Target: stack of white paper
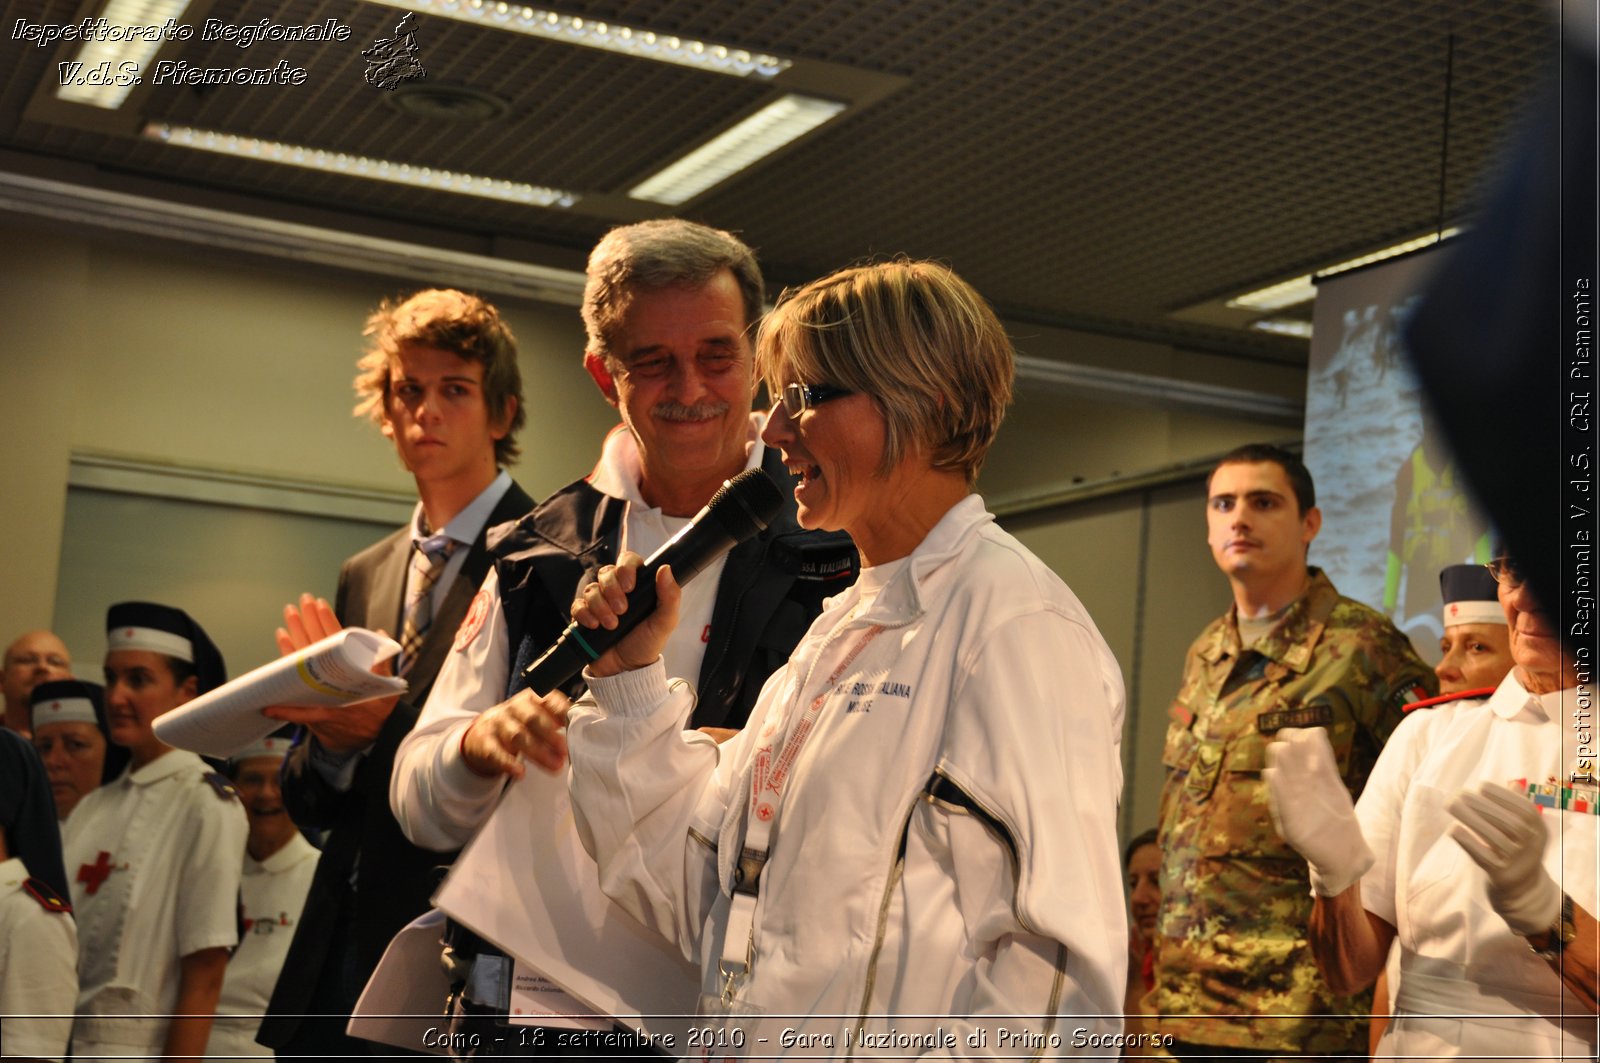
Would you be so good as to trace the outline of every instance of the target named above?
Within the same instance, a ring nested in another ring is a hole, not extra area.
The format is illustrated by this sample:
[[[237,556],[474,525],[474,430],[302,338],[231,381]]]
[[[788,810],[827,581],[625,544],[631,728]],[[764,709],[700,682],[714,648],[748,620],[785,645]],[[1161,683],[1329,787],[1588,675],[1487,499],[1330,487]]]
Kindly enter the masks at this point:
[[[264,708],[275,705],[334,706],[405,692],[407,685],[403,679],[372,674],[372,666],[400,652],[399,643],[385,636],[363,628],[347,628],[298,652],[270,662],[161,716],[154,724],[155,736],[168,745],[215,757],[229,757],[284,725],[261,714]]]

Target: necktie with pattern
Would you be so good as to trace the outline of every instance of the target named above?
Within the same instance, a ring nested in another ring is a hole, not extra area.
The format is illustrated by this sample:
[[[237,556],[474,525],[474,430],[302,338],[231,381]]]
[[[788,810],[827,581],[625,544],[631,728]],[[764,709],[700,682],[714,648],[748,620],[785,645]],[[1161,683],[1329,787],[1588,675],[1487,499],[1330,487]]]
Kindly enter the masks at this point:
[[[413,665],[432,620],[432,591],[456,546],[455,541],[441,534],[414,542],[406,584],[406,601],[402,629],[399,671],[403,677]]]

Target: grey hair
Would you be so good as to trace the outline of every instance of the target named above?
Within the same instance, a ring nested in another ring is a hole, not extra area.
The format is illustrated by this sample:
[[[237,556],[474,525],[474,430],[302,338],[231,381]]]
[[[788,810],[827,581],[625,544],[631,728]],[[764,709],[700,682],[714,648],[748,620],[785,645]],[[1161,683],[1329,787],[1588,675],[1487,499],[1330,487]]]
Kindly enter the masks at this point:
[[[761,318],[765,292],[763,279],[753,251],[729,232],[671,217],[613,228],[598,242],[589,256],[581,311],[587,334],[587,351],[613,362],[613,347],[635,289],[657,289],[675,285],[696,287],[706,284],[720,271],[729,269],[738,285],[744,306],[746,328],[753,328]]]

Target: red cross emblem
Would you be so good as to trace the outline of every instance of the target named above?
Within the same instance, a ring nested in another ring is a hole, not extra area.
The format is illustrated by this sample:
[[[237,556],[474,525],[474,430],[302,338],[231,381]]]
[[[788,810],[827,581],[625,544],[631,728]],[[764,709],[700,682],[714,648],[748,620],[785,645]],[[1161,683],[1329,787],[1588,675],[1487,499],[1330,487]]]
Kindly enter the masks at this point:
[[[457,653],[465,650],[473,641],[481,629],[489,613],[489,596],[487,591],[481,589],[471,601],[467,614],[458,628],[453,644],[453,648]]]
[[[108,878],[111,871],[110,861],[111,853],[102,850],[98,854],[95,863],[81,865],[77,874],[77,880],[86,884],[86,893],[92,895],[96,893],[103,882]]]

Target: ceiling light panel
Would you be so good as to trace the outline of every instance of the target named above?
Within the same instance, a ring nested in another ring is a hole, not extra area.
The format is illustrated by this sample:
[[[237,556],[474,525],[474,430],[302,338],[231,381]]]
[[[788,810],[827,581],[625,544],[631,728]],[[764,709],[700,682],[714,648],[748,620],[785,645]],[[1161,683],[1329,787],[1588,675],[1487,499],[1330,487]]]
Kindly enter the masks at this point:
[[[791,62],[778,56],[618,23],[589,19],[497,0],[368,0],[373,3],[423,14],[444,17],[535,37],[739,77],[771,78],[791,67]]]
[[[541,207],[569,208],[579,201],[575,192],[415,165],[163,123],[148,123],[142,132],[146,138],[173,146],[373,180]]]
[[[1227,306],[1266,311],[1278,310],[1312,301],[1316,293],[1311,274],[1306,274],[1270,286],[1242,294],[1228,300]]]
[[[1265,311],[1274,311],[1312,301],[1316,293],[1315,284],[1318,280],[1424,248],[1459,234],[1462,230],[1458,227],[1450,227],[1436,233],[1430,233],[1328,266],[1311,273],[1233,297],[1227,300],[1227,306]]]
[[[786,94],[629,190],[630,197],[676,206],[684,203],[828,121],[846,109],[844,103],[796,94]]]
[[[1372,253],[1356,257],[1317,271],[1318,279],[1332,276],[1353,269],[1424,248],[1452,237],[1462,232],[1459,227],[1449,227],[1437,233],[1432,233],[1399,243]]]
[[[1289,318],[1265,318],[1252,323],[1250,327],[1260,331],[1310,340],[1313,334],[1312,322]]]
[[[60,85],[55,94],[62,100],[113,110],[120,108],[137,84],[137,80],[126,73],[131,67],[143,71],[166,41],[168,30],[178,24],[189,5],[189,0],[110,0],[96,19],[84,20],[92,29],[92,38],[85,41],[71,62],[80,65],[63,74],[62,81],[72,78],[71,83]]]

